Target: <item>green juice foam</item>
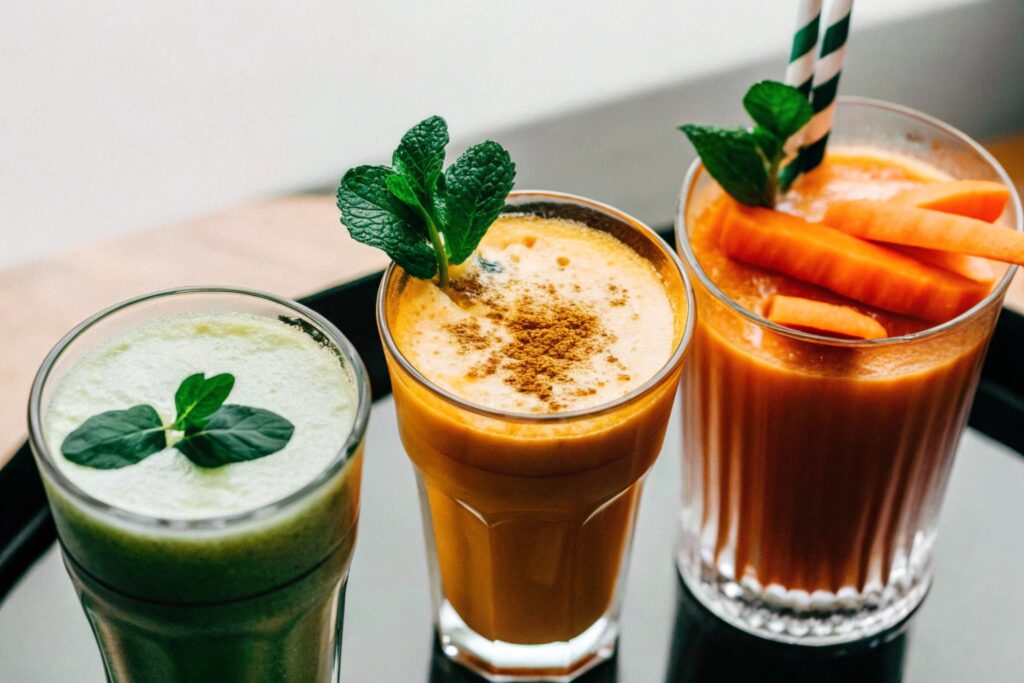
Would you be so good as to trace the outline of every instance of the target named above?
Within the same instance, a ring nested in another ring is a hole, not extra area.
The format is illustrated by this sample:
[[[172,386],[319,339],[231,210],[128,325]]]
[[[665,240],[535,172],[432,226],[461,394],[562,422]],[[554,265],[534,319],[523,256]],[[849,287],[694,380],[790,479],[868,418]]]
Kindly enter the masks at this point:
[[[240,313],[203,313],[158,318],[122,333],[82,359],[56,390],[46,416],[45,437],[56,464],[73,483],[102,502],[139,514],[166,519],[201,519],[241,513],[275,502],[302,487],[320,473],[341,449],[354,423],[358,391],[333,349],[323,347],[303,331],[272,318]],[[287,418],[296,429],[285,449],[264,458],[212,468],[198,467],[177,450],[169,447],[137,464],[119,469],[104,470],[78,465],[59,455],[62,440],[91,415],[143,403],[154,406],[166,425],[175,419],[174,393],[182,379],[199,371],[209,375],[225,372],[235,376],[235,385],[227,402],[269,409]]]

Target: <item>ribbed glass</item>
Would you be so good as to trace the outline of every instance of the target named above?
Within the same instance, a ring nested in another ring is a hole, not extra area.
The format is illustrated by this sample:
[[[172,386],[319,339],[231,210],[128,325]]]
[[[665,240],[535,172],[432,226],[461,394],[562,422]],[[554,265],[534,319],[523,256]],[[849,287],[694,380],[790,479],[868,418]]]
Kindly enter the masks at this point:
[[[874,341],[841,341],[780,327],[730,301],[701,265],[688,241],[689,222],[700,212],[701,187],[711,181],[697,162],[683,185],[677,227],[679,249],[695,284],[698,320],[692,355],[683,379],[683,496],[678,564],[683,577],[700,601],[736,626],[768,638],[806,644],[831,644],[864,638],[896,624],[915,609],[928,591],[938,514],[957,445],[965,425],[987,346],[1014,268],[1010,268],[986,299],[956,319],[917,334]],[[1013,189],[1012,181],[986,151],[961,133],[929,117],[881,101],[841,99],[833,126],[832,144],[866,145],[920,158],[956,177],[998,180]],[[1015,193],[1002,221],[1021,230],[1021,206]]]

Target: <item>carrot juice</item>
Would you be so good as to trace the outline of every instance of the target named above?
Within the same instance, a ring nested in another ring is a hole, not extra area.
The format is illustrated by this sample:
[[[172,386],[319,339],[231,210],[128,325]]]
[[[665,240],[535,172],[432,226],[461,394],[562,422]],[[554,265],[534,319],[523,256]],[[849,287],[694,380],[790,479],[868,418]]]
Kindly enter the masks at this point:
[[[850,299],[806,281],[737,260],[723,250],[722,231],[730,199],[696,164],[684,189],[678,235],[695,284],[698,313],[693,352],[682,386],[684,445],[682,531],[678,560],[683,577],[703,603],[732,624],[769,638],[809,644],[830,644],[858,639],[895,625],[914,610],[929,589],[938,510],[1009,277],[1006,266],[993,264],[987,273],[941,275],[976,298],[960,305],[965,311],[942,320],[892,312]],[[960,176],[1008,181],[995,162],[962,134],[903,110],[862,101],[843,103],[837,121],[838,137],[822,165],[796,182],[776,209],[817,223],[840,200],[885,200]],[[793,297],[852,309],[884,334],[856,340],[780,326],[766,319],[773,301]],[[1013,201],[1002,218],[1009,226],[1019,221],[1017,204]],[[868,300],[875,285],[870,278],[859,285]],[[921,129],[916,139],[900,131]],[[889,127],[893,137],[876,139]],[[857,144],[843,146],[844,136]]]
[[[475,257],[453,275],[447,291],[392,267],[382,286],[377,314],[387,353],[402,442],[414,465],[421,496],[439,633],[445,651],[487,675],[542,677],[572,675],[609,656],[614,648],[624,572],[643,479],[659,453],[692,327],[688,314],[691,292],[677,259],[648,228],[621,213],[587,200],[551,193],[512,193],[506,212],[490,227]]]

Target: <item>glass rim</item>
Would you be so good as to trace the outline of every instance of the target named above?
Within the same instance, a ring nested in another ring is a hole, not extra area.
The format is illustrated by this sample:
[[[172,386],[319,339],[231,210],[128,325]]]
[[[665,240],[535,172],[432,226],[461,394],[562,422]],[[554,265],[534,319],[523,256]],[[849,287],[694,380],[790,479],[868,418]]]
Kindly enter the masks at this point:
[[[638,232],[664,253],[679,276],[686,294],[686,309],[683,330],[669,357],[662,367],[642,384],[624,395],[596,406],[569,411],[548,413],[525,413],[492,408],[469,401],[437,385],[416,369],[399,349],[390,331],[384,311],[387,288],[398,269],[394,262],[390,263],[383,275],[377,296],[376,309],[377,325],[386,350],[416,382],[446,401],[458,407],[483,416],[511,422],[531,424],[559,423],[606,414],[647,394],[662,383],[682,362],[689,348],[695,327],[696,309],[695,293],[683,263],[676,252],[654,230],[638,219],[607,204],[574,194],[542,190],[517,190],[509,193],[508,201],[517,201],[535,199],[575,205],[595,210],[619,221]]]
[[[324,484],[342,469],[359,449],[365,435],[371,404],[369,379],[365,366],[353,345],[331,322],[315,311],[293,300],[249,288],[223,286],[187,286],[165,289],[136,296],[104,308],[78,324],[62,337],[48,353],[33,380],[28,406],[29,444],[37,456],[36,460],[47,476],[77,503],[91,510],[131,524],[170,531],[213,530],[221,531],[251,521],[265,518],[295,505]],[[356,389],[357,406],[356,413],[350,433],[337,453],[312,480],[287,495],[253,509],[235,513],[195,519],[168,518],[134,512],[98,499],[71,481],[55,463],[43,435],[42,414],[42,392],[57,361],[83,333],[120,312],[144,302],[191,294],[226,294],[265,300],[301,314],[319,326],[342,355],[351,370]]]
[[[977,304],[952,319],[914,333],[868,340],[836,338],[802,331],[780,325],[742,306],[722,291],[707,274],[693,253],[686,230],[686,208],[690,193],[704,168],[699,156],[691,164],[686,174],[677,200],[675,230],[676,242],[700,283],[721,303],[758,326],[787,337],[811,343],[847,348],[867,348],[908,343],[942,335],[965,324],[986,309],[997,299],[1004,296],[1018,268],[1016,264],[1008,264],[1008,269],[988,294]],[[962,131],[934,117],[909,107],[873,98],[858,96],[838,96],[837,106],[858,106],[884,110],[917,120],[942,132],[965,144],[993,169],[1000,180],[1010,191],[1010,205],[1014,210],[1016,222],[1012,229],[1024,233],[1024,216],[1020,199],[1015,185],[1001,164],[982,146]]]

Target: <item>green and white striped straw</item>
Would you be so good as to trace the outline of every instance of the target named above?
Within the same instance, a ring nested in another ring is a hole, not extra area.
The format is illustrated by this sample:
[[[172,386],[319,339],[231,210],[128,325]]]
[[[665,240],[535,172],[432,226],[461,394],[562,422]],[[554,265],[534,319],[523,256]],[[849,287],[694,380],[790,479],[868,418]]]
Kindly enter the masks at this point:
[[[835,102],[849,30],[853,0],[833,0],[830,4],[827,26],[822,39],[818,58],[814,70],[811,100],[814,113],[804,132],[804,143],[799,155],[799,163],[802,171],[807,172],[819,165],[824,156],[834,114]]]
[[[815,55],[818,39],[821,8],[822,0],[801,0],[796,24],[797,30],[794,36],[791,52],[785,78],[785,83],[797,88],[810,99],[812,89],[815,65]]]

